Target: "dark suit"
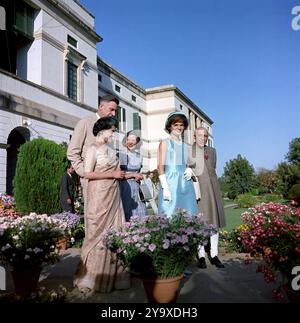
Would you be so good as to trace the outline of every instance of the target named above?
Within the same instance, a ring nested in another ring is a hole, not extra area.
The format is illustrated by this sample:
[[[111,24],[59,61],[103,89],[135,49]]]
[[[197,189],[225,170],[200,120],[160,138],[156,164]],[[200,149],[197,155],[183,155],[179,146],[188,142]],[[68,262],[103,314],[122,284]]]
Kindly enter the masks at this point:
[[[61,182],[60,198],[62,207],[64,211],[74,213],[74,193],[75,187],[74,182],[72,178],[68,173],[69,172],[65,172],[62,177]],[[71,199],[71,204],[67,204],[67,199]]]

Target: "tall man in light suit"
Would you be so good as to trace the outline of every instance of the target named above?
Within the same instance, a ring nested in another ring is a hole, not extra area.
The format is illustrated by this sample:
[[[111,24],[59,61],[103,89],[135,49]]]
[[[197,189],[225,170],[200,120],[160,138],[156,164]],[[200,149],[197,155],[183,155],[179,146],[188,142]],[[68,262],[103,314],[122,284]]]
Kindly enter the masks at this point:
[[[225,217],[221,194],[221,193],[216,173],[216,151],[214,148],[206,146],[208,139],[208,133],[207,129],[203,127],[200,127],[195,130],[195,141],[189,153],[189,158],[188,165],[191,169],[187,169],[185,172],[185,178],[189,180],[192,175],[191,168],[198,178],[201,192],[201,198],[198,202],[198,208],[200,213],[203,213],[206,224],[212,224],[217,228],[225,226]],[[219,234],[217,233],[210,237],[209,251],[208,255],[210,262],[218,268],[224,268],[224,266],[218,257],[218,244]],[[199,259],[198,268],[207,268],[205,258],[205,251],[204,246],[199,246],[198,255],[198,261]]]
[[[83,179],[84,171],[84,162],[86,154],[87,147],[94,143],[96,138],[93,134],[92,130],[95,123],[98,119],[105,117],[111,116],[115,116],[119,101],[115,96],[111,95],[104,95],[100,100],[98,111],[94,114],[89,117],[80,120],[75,127],[71,140],[68,146],[67,153],[67,157],[70,162],[81,179],[81,184],[83,188],[83,193],[85,209],[86,205],[86,185],[84,177]],[[85,210],[83,214],[86,214]]]

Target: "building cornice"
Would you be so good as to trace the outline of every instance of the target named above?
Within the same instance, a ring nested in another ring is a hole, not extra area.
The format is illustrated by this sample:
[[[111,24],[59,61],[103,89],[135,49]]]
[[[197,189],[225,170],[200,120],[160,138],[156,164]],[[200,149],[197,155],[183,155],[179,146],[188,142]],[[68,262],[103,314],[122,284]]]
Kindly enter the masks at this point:
[[[213,124],[213,120],[207,116],[207,114],[202,111],[197,105],[182,92],[179,88],[174,85],[163,85],[165,86],[161,86],[152,88],[145,89],[146,93],[146,95],[149,95],[159,93],[163,93],[169,91],[174,91],[175,95],[176,95],[185,102],[197,112],[201,114],[211,126]]]
[[[100,42],[104,39],[101,36],[96,33],[94,29],[93,29],[80,19],[75,11],[68,7],[63,3],[57,0],[46,0],[55,7],[59,9],[60,11],[61,12],[71,20],[78,26],[79,26],[92,37],[95,42]]]
[[[81,54],[70,46],[69,45],[65,45],[62,43],[58,41],[46,32],[44,31],[40,31],[42,32],[38,32],[34,33],[34,36],[35,40],[42,40],[46,42],[57,49],[63,53],[64,53],[66,49],[70,50],[70,52],[75,53],[76,53],[76,56],[81,57],[82,60],[86,60],[86,62],[85,62],[90,68],[96,72],[98,72],[97,67],[97,66],[88,60],[87,59],[84,55]]]
[[[104,73],[108,76],[112,78],[120,83],[126,83],[123,85],[128,86],[130,86],[139,92],[137,94],[145,96],[146,94],[145,90],[127,77],[102,59],[98,56],[97,59],[98,68]]]
[[[87,105],[70,99],[66,96],[60,93],[48,88],[27,80],[25,80],[12,73],[6,71],[2,69],[0,69],[0,75],[3,74],[14,79],[19,81],[25,84],[29,85],[47,93],[63,100],[79,107],[88,111],[95,112],[97,111],[97,109]]]

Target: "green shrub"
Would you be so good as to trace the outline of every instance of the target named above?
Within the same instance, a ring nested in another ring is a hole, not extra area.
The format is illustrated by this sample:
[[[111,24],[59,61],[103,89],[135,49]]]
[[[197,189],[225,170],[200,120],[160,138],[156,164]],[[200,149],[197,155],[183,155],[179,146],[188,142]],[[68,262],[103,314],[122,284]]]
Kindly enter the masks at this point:
[[[273,202],[278,203],[282,201],[282,199],[280,195],[274,194],[266,194],[263,196],[263,200],[262,201],[266,203]]]
[[[237,204],[239,208],[247,208],[252,207],[256,205],[258,201],[256,197],[250,194],[242,194],[238,196],[235,201]]]
[[[252,188],[249,192],[250,195],[255,196],[259,195],[259,189],[257,188]]]
[[[17,161],[16,174],[13,182],[14,186],[14,195],[18,210],[23,213],[35,212],[39,214],[51,214],[61,212],[60,197],[60,184],[61,178],[65,170],[67,163],[65,149],[61,146],[50,140],[40,138],[27,142],[21,146]]]
[[[288,196],[291,200],[295,200],[299,205],[300,203],[300,183],[293,185],[289,192]]]

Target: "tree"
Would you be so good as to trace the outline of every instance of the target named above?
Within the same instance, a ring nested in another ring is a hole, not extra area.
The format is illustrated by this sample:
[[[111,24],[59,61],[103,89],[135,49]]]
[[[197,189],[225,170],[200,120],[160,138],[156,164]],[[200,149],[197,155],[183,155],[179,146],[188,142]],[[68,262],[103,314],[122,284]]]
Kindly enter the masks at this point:
[[[300,137],[292,139],[292,140],[289,144],[289,151],[287,155],[286,156],[287,161],[294,165],[300,166]]]
[[[227,162],[224,168],[224,173],[225,181],[228,185],[228,197],[234,199],[237,195],[246,193],[250,191],[254,187],[256,182],[255,171],[252,165],[248,161],[247,159],[238,154],[236,158]]]
[[[60,198],[60,184],[61,178],[66,168],[67,162],[65,149],[61,146],[50,140],[41,138],[26,142],[21,146],[17,161],[16,174],[14,180],[14,195],[16,202],[17,209],[22,213],[27,213],[31,212],[51,214],[56,213],[61,211]]]
[[[276,190],[278,183],[278,179],[277,172],[272,170],[262,169],[261,168],[258,172],[257,176],[259,188],[259,192],[262,193],[274,193]]]
[[[277,171],[276,169],[278,180],[278,189],[281,194],[286,198],[287,198],[290,190],[293,186],[294,185],[300,182],[300,167],[297,165],[291,165],[285,162],[281,162],[283,163],[278,164]]]

